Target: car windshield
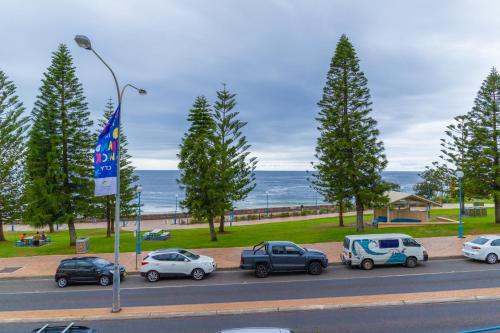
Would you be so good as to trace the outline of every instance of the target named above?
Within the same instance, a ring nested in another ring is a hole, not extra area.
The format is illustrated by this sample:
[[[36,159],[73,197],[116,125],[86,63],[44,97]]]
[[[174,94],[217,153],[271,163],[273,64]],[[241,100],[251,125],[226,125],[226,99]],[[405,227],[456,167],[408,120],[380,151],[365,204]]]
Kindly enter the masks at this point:
[[[186,250],[179,250],[179,253],[185,256],[190,259],[194,260],[199,259],[200,256],[192,253]]]
[[[488,243],[488,239],[483,237],[479,237],[470,242],[472,243],[480,245],[484,245],[487,241]]]
[[[110,263],[112,262],[110,262],[106,260],[101,258],[96,258],[98,259],[94,259],[93,262],[96,266],[101,267],[107,266],[112,264]]]

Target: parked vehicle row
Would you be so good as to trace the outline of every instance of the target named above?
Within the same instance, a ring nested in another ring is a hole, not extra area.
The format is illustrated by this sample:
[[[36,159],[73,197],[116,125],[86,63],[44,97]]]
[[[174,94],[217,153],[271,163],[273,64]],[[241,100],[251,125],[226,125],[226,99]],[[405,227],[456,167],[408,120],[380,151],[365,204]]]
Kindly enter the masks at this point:
[[[408,234],[368,234],[366,235],[349,235],[345,237],[342,251],[340,255],[341,261],[344,265],[359,267],[365,270],[373,269],[377,265],[403,265],[409,268],[414,268],[421,262],[427,261],[429,257],[425,248]],[[241,251],[240,268],[246,270],[253,270],[257,278],[264,278],[275,272],[287,272],[300,271],[315,275],[321,274],[328,266],[329,261],[326,254],[322,251],[305,248],[288,241],[268,241],[257,244],[250,250]],[[157,282],[161,277],[178,276],[189,276],[196,280],[203,280],[207,275],[216,271],[217,265],[213,258],[195,253],[181,248],[155,250],[150,253],[142,260],[140,273],[148,282]],[[82,257],[62,260],[56,272],[55,279],[58,286],[63,288],[72,283],[86,283],[93,282],[105,286],[111,284],[113,280],[113,263],[98,257]],[[496,263],[500,257],[500,236],[494,235],[484,235],[465,243],[462,250],[465,257],[486,262],[490,264]],[[120,266],[120,278],[124,279],[127,274],[125,267]]]

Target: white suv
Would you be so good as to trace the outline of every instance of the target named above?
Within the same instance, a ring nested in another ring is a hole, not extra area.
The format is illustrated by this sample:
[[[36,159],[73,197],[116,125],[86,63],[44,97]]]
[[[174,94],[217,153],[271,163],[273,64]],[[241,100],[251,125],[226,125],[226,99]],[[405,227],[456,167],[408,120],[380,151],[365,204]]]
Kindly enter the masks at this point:
[[[500,257],[500,235],[483,235],[485,236],[480,236],[473,240],[469,242],[464,243],[462,252],[466,257],[474,259],[484,261],[490,264],[495,264]]]
[[[183,249],[164,249],[152,252],[142,260],[140,272],[142,276],[143,276],[150,282],[156,282],[161,278],[159,277],[168,276],[187,275],[196,280],[202,280],[206,274],[213,273],[216,269],[216,263],[214,259],[208,256],[198,255]]]

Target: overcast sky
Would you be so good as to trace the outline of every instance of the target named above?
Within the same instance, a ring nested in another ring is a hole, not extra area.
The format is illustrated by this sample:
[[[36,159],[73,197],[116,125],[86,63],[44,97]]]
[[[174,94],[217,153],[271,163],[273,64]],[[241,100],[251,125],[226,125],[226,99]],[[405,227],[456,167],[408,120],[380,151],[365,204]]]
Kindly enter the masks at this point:
[[[42,74],[50,64],[51,54],[61,42],[69,46],[94,119],[99,118],[107,99],[115,93],[112,77],[94,55],[77,47],[73,40],[75,33],[90,36],[94,47],[113,67],[121,83],[132,83],[148,90],[147,97],[128,91],[123,103],[123,121],[135,167],[142,169],[176,169],[176,155],[181,138],[187,127],[186,115],[196,96],[204,95],[213,103],[216,91],[225,83],[230,91],[236,93],[240,118],[249,122],[245,130],[261,170],[307,170],[312,160],[317,133],[315,118],[329,64],[340,35],[344,32],[354,45],[369,83],[373,105],[373,116],[377,121],[386,149],[390,170],[420,170],[436,158],[439,152],[439,140],[446,125],[457,115],[467,112],[471,107],[476,93],[490,69],[500,63],[500,1],[330,1],[238,1],[232,0],[122,1],[14,1],[0,0],[2,27],[0,31],[0,67],[17,85],[18,93],[30,113],[37,94]]]

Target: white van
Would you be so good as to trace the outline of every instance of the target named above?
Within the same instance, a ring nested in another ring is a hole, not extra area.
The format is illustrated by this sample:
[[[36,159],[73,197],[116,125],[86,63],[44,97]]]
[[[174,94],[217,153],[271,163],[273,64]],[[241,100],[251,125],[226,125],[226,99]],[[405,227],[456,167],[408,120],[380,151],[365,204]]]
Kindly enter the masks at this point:
[[[366,270],[370,270],[376,265],[402,264],[408,267],[412,268],[416,267],[419,261],[428,261],[428,254],[424,247],[409,235],[401,234],[367,234],[363,235],[349,235],[345,237],[341,257],[342,263],[352,266],[359,266]]]

